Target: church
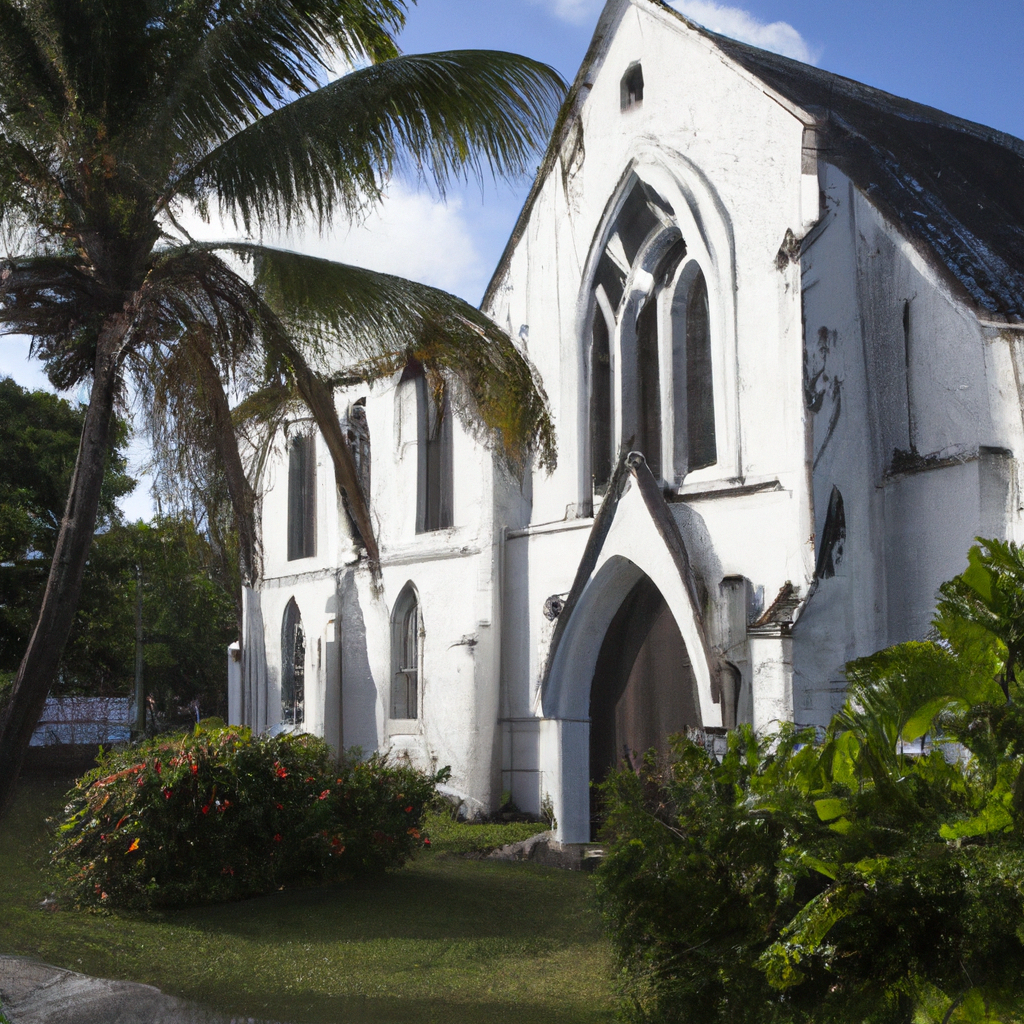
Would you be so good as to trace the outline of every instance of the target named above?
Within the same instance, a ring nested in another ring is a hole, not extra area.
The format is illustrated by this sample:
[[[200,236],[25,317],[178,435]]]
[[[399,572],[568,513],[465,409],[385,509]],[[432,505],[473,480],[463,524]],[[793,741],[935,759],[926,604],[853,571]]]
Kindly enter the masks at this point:
[[[292,729],[322,734],[335,747],[387,750],[426,768],[451,765],[452,784],[471,813],[494,810],[507,793],[523,811],[553,813],[563,844],[591,839],[591,785],[620,760],[690,726],[716,736],[742,722],[768,732],[781,721],[823,725],[844,701],[844,663],[890,644],[928,635],[938,584],[960,571],[975,536],[1023,539],[1018,467],[1024,448],[1024,143],[1007,135],[706,31],[656,0],[609,0],[482,307],[518,344],[543,382],[558,434],[558,467],[519,478],[436,397],[413,365],[389,381],[335,393],[379,533],[381,581],[375,582],[352,539],[326,447],[309,420],[295,419],[280,434],[260,481],[264,578],[245,594],[245,636],[229,662],[230,716],[259,730]]]

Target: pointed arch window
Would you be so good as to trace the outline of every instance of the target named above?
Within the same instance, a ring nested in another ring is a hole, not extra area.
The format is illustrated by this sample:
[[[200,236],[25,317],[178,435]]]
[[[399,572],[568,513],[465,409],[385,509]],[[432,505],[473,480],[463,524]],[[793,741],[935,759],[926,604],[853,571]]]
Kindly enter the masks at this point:
[[[610,334],[608,324],[602,309],[595,304],[592,332],[590,367],[590,427],[591,467],[594,494],[605,495],[610,480],[614,456],[613,445],[613,403]]]
[[[395,605],[392,617],[392,680],[390,710],[390,719],[415,719],[419,717],[420,651],[420,635],[421,631],[419,605],[415,590],[410,583],[403,591]]]
[[[316,556],[316,469],[315,436],[311,434],[295,434],[288,441],[288,561]]]
[[[688,272],[684,271],[673,305],[673,394],[674,416],[673,459],[676,482],[681,484],[688,473],[714,465],[717,461],[717,448],[709,302],[706,278],[698,266]]]
[[[281,722],[297,726],[303,723],[304,717],[305,634],[302,627],[301,616],[296,602],[293,597],[288,603],[284,615],[282,626],[281,705]]]
[[[347,418],[346,435],[355,464],[357,476],[364,497],[368,503],[370,499],[371,471],[371,455],[369,426],[367,420],[365,398],[361,398],[350,406]]]
[[[662,440],[658,316],[658,302],[656,293],[646,303],[638,316],[636,326],[636,389],[637,399],[635,448],[643,453],[653,476],[659,480],[661,476],[661,454]]]

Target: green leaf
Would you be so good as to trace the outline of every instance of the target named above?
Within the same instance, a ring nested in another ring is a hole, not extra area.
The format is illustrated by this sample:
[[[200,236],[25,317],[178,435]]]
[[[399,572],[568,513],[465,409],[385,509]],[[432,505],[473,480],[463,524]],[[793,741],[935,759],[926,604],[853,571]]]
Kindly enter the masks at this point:
[[[830,821],[840,817],[847,813],[849,809],[849,804],[847,800],[839,798],[825,798],[814,801],[815,809],[821,821]]]
[[[961,580],[977,594],[987,605],[991,606],[995,598],[995,574],[984,563],[980,546],[975,545],[970,548],[968,556],[969,567],[961,576]]]

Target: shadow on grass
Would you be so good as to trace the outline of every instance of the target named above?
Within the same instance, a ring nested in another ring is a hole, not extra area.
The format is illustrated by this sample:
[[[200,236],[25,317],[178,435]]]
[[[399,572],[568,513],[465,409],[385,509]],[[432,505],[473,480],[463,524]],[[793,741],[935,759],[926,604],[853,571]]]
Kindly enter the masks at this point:
[[[400,872],[315,888],[288,890],[238,903],[166,912],[162,919],[208,932],[225,932],[255,942],[301,941],[310,938],[310,921],[315,914],[317,942],[361,942],[374,939],[422,939],[547,938],[557,941],[580,937],[580,913],[591,918],[593,936],[599,933],[598,917],[587,905],[592,880],[556,869],[524,864],[491,863],[425,855]],[[580,904],[570,917],[552,913],[552,907],[568,903]],[[273,934],[267,934],[267,920],[274,920]]]

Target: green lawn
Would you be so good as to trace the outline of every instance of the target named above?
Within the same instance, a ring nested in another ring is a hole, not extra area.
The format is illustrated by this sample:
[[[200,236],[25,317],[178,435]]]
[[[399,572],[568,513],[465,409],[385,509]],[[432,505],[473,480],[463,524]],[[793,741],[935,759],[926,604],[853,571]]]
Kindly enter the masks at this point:
[[[251,901],[134,918],[38,908],[53,885],[46,871],[46,834],[42,819],[59,803],[62,785],[31,778],[23,784],[11,815],[0,828],[0,953],[24,955],[93,975],[145,982],[224,1012],[304,1024],[399,1024],[435,1021],[456,1024],[544,1021],[548,1024],[585,1024],[613,1020],[611,955],[593,904],[591,876],[530,865],[499,863],[426,853],[400,872],[382,878],[315,889],[287,891]],[[464,831],[447,839],[438,834],[436,847],[467,845]]]

